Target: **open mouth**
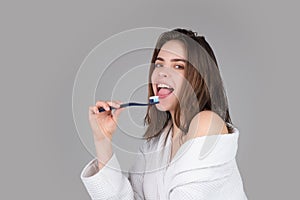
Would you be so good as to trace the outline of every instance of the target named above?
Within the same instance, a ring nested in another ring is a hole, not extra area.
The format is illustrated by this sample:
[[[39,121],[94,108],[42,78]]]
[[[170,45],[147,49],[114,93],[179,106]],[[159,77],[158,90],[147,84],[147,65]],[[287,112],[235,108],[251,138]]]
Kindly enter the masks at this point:
[[[174,90],[175,89],[169,86],[170,85],[162,84],[157,84],[157,97],[158,95],[160,99],[165,98],[171,94]]]

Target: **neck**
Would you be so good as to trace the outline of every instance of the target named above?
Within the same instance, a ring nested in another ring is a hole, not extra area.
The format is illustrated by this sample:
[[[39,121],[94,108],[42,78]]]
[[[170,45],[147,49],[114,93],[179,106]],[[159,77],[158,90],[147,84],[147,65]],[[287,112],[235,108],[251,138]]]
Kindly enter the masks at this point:
[[[172,137],[173,139],[178,137],[179,135],[180,137],[181,131],[176,125],[174,116],[174,112],[170,112],[171,114],[173,126],[172,133]]]

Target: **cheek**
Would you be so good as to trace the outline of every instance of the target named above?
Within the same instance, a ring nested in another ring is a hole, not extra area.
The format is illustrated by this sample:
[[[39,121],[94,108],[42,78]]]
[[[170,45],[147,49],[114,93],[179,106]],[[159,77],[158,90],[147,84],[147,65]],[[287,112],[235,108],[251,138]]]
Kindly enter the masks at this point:
[[[182,75],[177,75],[176,80],[175,80],[177,84],[177,88],[178,86],[180,88],[186,80],[184,76]]]
[[[180,77],[182,78],[178,78],[176,81],[177,85],[176,83],[176,91],[175,92],[177,96],[181,94],[180,93],[183,87],[185,81],[186,81],[184,77]]]
[[[152,73],[151,78],[151,83],[153,83],[154,77],[154,73]]]
[[[154,77],[155,77],[154,73],[152,73],[151,78],[150,82],[151,80],[150,84],[151,82],[152,88],[152,90],[155,94],[156,90],[155,92],[156,88],[154,84]]]
[[[156,69],[154,69],[152,73],[151,78],[153,81],[158,75],[158,70]]]

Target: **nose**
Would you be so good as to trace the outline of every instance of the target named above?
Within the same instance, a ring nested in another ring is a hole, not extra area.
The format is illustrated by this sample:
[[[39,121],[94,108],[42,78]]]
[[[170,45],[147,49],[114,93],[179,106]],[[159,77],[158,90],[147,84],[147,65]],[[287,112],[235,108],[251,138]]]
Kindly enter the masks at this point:
[[[167,73],[163,71],[160,71],[159,74],[160,77],[167,77]]]
[[[158,75],[161,77],[166,77],[170,76],[170,73],[172,73],[170,67],[168,67],[164,66],[164,67],[159,68]]]

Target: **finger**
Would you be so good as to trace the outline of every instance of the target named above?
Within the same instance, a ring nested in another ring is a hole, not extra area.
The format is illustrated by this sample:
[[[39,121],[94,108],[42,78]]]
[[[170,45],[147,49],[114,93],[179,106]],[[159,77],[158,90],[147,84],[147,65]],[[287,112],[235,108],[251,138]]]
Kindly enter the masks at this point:
[[[98,107],[96,106],[91,106],[89,110],[89,113],[93,115],[98,115],[100,112]],[[110,115],[110,110],[109,110],[105,112],[109,112]]]
[[[121,105],[122,103],[123,105],[123,102],[118,100],[116,100],[117,103]]]
[[[96,104],[96,105],[98,108],[102,107],[103,108],[107,111],[111,110],[110,109],[109,104],[108,104],[105,102],[101,101],[97,101]]]
[[[89,109],[89,116],[91,117],[95,115],[99,114],[99,110],[98,110],[97,106],[90,106]]]
[[[106,103],[115,108],[120,108],[120,104],[116,101],[106,101]]]
[[[93,109],[94,113],[97,114],[99,113],[99,108],[96,106],[94,106]]]
[[[95,114],[93,106],[89,106],[89,114]]]

